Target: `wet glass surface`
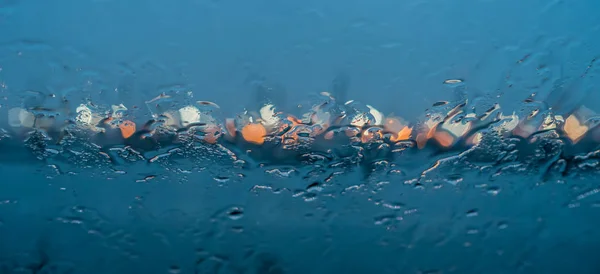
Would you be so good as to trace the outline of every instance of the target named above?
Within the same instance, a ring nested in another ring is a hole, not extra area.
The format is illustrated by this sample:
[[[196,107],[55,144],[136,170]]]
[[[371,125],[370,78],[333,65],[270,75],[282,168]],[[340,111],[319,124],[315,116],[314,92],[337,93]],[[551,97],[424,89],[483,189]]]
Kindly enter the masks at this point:
[[[592,1],[382,1],[375,3],[355,1],[153,1],[72,0],[54,1],[0,1],[0,194],[0,273],[521,273],[598,273],[600,190],[598,183],[600,130],[597,58],[600,53],[598,4]]]

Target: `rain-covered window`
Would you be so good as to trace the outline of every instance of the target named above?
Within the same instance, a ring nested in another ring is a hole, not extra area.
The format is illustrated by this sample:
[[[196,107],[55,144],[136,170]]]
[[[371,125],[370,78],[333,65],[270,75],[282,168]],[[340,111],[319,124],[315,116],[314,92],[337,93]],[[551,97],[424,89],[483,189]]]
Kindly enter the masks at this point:
[[[355,1],[328,0],[288,1],[262,0],[0,0],[0,273],[246,273],[251,274],[336,273],[600,273],[600,150],[600,86],[597,60],[600,56],[600,4],[590,0],[457,0]]]

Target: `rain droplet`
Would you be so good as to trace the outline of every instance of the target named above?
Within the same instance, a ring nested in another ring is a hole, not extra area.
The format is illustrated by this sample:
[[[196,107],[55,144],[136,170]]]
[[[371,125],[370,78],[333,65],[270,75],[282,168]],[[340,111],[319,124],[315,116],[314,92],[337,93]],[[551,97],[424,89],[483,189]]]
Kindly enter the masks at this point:
[[[317,199],[317,195],[314,193],[305,193],[303,199],[304,197],[304,201],[309,202],[315,201]]]
[[[149,163],[153,163],[164,158],[171,156],[171,153],[167,152],[165,153],[163,153],[155,156],[148,160]]]
[[[242,209],[238,207],[234,207],[229,210],[228,215],[230,219],[235,220],[241,219],[243,216],[243,209]]]
[[[469,217],[474,217],[478,216],[478,211],[477,209],[473,209],[468,211],[467,212],[466,216]]]
[[[467,234],[471,235],[478,234],[479,232],[479,230],[474,228],[470,229],[467,230]]]
[[[579,203],[571,203],[566,207],[571,208],[576,208],[580,207],[581,204]]]
[[[418,178],[414,178],[412,179],[407,180],[403,183],[406,184],[412,184],[418,182]]]
[[[590,190],[577,196],[576,198],[577,200],[581,200],[593,195],[600,193],[600,188],[596,188],[591,190]]]
[[[439,101],[435,103],[434,102],[433,107],[436,107],[448,104],[450,102],[446,101]]]
[[[507,228],[508,226],[509,225],[505,222],[499,222],[497,228],[498,226],[498,229],[502,230]]]
[[[202,106],[209,106],[217,108],[221,108],[217,104],[209,101],[197,101],[198,104]]]
[[[45,148],[46,152],[56,155],[60,153],[58,150],[50,148],[46,148],[46,150]]]
[[[501,188],[493,186],[495,187],[489,187],[487,191],[487,193],[493,196],[495,196],[499,194],[500,190],[500,189]]]
[[[174,265],[169,268],[169,273],[173,274],[177,274],[181,273],[181,268],[180,268],[177,266]]]
[[[265,170],[266,173],[273,174],[282,177],[289,177],[294,173],[297,171],[294,169],[283,169],[274,168],[276,169]]]
[[[444,84],[448,84],[450,85],[455,84],[459,84],[463,82],[463,80],[461,79],[447,79],[449,80],[445,80],[444,83]]]
[[[410,210],[405,210],[404,213],[404,215],[410,215],[415,213],[419,210],[415,209],[408,209]]]
[[[292,196],[292,197],[297,198],[295,197],[299,197],[305,194],[305,192],[304,191],[296,190]]]
[[[390,222],[391,220],[395,218],[395,216],[391,215],[383,215],[385,216],[380,216],[375,218],[374,220],[374,224],[377,225],[384,225]]]
[[[464,180],[460,174],[452,174],[445,179],[446,182],[452,185],[456,185]]]
[[[309,192],[318,192],[322,191],[322,189],[321,185],[317,182],[313,182],[313,183],[308,186],[307,186],[306,190]]]
[[[139,183],[146,182],[147,182],[157,177],[154,175],[149,175],[147,176],[143,179],[139,180],[137,180],[135,181]]]
[[[384,203],[383,206],[390,209],[397,210],[403,208],[405,205],[402,203]]]
[[[213,179],[218,182],[221,183],[225,183],[229,181],[230,179],[229,177],[219,176],[215,177]]]

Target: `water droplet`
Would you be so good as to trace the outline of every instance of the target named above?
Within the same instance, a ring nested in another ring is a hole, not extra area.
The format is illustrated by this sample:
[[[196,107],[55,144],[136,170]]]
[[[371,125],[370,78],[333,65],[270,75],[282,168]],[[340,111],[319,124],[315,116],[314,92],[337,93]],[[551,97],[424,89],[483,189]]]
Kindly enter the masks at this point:
[[[586,192],[581,194],[576,197],[577,200],[581,200],[593,195],[600,193],[600,188],[594,188],[596,189],[592,189]]]
[[[210,106],[216,108],[220,108],[217,104],[209,101],[197,101],[198,104],[202,106]]]
[[[219,176],[215,177],[213,179],[218,182],[221,183],[225,183],[229,181],[230,179],[229,177]]]
[[[389,223],[389,222],[395,218],[395,216],[393,215],[383,215],[385,216],[380,216],[375,218],[374,220],[374,224],[377,225],[385,225]]]
[[[454,85],[463,83],[463,80],[461,79],[448,79],[443,82],[443,84],[450,85]]]
[[[444,180],[448,183],[452,185],[456,185],[464,180],[460,174],[453,174],[449,176]]]
[[[233,207],[228,211],[228,215],[230,219],[235,220],[241,219],[243,216],[243,209],[239,207]]]
[[[303,197],[304,199],[304,201],[309,202],[315,201],[317,198],[317,194],[313,193],[305,193]]]
[[[295,197],[299,197],[305,194],[305,192],[300,190],[296,190],[292,196],[292,197],[297,198]]]
[[[136,180],[136,182],[140,183],[147,182],[157,177],[154,175],[149,175],[147,176],[143,178],[145,179]]]
[[[313,182],[313,183],[308,186],[307,186],[306,190],[309,192],[318,192],[322,191],[322,189],[321,185],[317,182]]]
[[[411,179],[404,181],[404,185],[405,184],[409,185],[408,184],[418,183],[418,178],[414,178],[412,179]]]
[[[265,170],[265,172],[271,174],[276,175],[282,177],[290,177],[292,174],[296,172],[296,170],[292,168],[287,169],[283,169],[275,168],[276,169]]]
[[[475,228],[472,228],[467,230],[467,234],[471,235],[478,234],[479,232],[479,230]]]
[[[48,148],[44,149],[47,150],[45,151],[51,154],[57,155],[61,153],[58,150],[50,148]]]
[[[435,103],[434,102],[433,107],[441,106],[445,105],[449,103],[448,101],[439,101]]]
[[[474,217],[478,216],[478,210],[476,209],[472,209],[468,211],[467,210],[466,216],[469,217]]]
[[[566,206],[570,209],[573,208],[577,208],[581,206],[581,204],[579,203],[570,203]]]
[[[419,210],[415,209],[408,209],[410,210],[405,210],[404,213],[404,215],[410,215],[415,213]]]
[[[240,160],[236,160],[233,162],[234,166],[239,168],[243,167],[246,163],[244,160],[238,159]]]
[[[489,187],[487,191],[487,193],[493,196],[495,196],[499,194],[500,190],[500,188],[498,187],[492,186],[494,187]]]
[[[509,225],[505,222],[499,222],[497,228],[498,226],[498,229],[502,230],[507,228],[508,226]]]
[[[177,274],[181,273],[181,268],[177,266],[174,265],[169,268],[169,273],[173,274]]]
[[[403,208],[405,205],[402,203],[384,203],[383,206],[390,209],[397,210]]]
[[[167,153],[163,153],[155,156],[148,160],[149,163],[153,163],[157,161],[163,159],[161,158],[166,158],[171,156],[171,153],[169,152],[165,152]]]

